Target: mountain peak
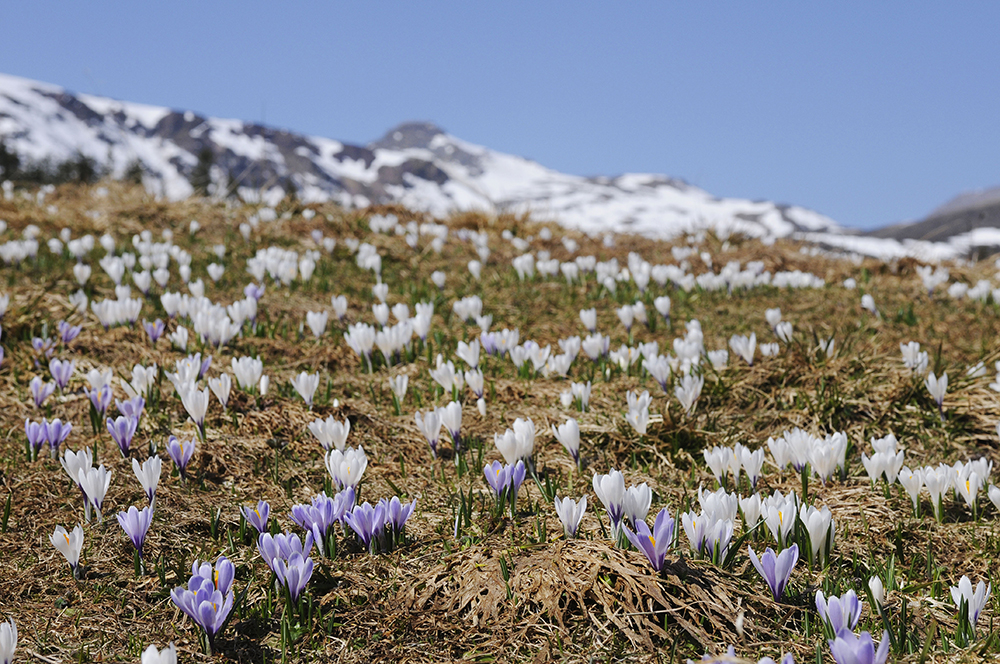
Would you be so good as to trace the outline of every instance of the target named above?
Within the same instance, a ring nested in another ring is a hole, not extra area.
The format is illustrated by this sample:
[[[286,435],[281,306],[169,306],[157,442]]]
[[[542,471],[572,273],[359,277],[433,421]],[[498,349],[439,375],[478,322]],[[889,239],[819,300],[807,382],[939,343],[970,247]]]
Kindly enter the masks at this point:
[[[381,149],[398,150],[414,148],[430,148],[433,138],[446,133],[443,129],[430,122],[411,121],[402,123],[391,129],[379,139],[369,145],[369,149]]]

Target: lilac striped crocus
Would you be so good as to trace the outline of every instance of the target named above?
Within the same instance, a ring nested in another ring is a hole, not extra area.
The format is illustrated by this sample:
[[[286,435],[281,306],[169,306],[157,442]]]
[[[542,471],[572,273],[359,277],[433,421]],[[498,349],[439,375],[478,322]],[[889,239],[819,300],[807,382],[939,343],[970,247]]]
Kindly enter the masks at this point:
[[[784,590],[790,578],[793,568],[797,562],[799,553],[797,544],[793,544],[777,555],[769,546],[759,560],[752,548],[748,547],[749,555],[752,563],[758,572],[766,581],[776,602],[780,600]]]
[[[258,552],[272,571],[276,573],[276,566],[275,561],[279,559],[286,561],[294,554],[308,556],[314,542],[312,532],[307,532],[304,538],[300,540],[298,536],[290,532],[285,532],[273,536],[269,533],[261,533],[258,538]]]
[[[64,423],[57,417],[50,422],[43,419],[42,423],[45,439],[49,446],[52,459],[57,458],[60,445],[67,439],[72,430],[72,424],[68,422]]]
[[[138,422],[136,418],[125,416],[120,416],[113,420],[107,417],[106,424],[107,428],[112,438],[119,448],[123,458],[128,456],[132,440],[137,428]]]
[[[51,339],[47,337],[43,338],[37,337],[32,338],[32,347],[36,354],[36,355],[45,357],[45,359],[49,359],[54,355],[55,349],[55,342]]]
[[[216,590],[220,592],[224,595],[228,593],[232,586],[235,576],[235,568],[232,562],[224,555],[220,555],[214,566],[207,561],[199,561],[196,559],[192,565],[192,576],[199,576],[211,582]]]
[[[144,411],[145,399],[141,396],[137,396],[125,401],[115,401],[117,410],[120,412],[122,416],[135,418],[137,425]]]
[[[104,418],[108,410],[113,399],[113,393],[110,385],[104,385],[98,389],[84,390],[89,398],[92,405],[99,418]]]
[[[241,507],[241,512],[246,521],[256,529],[259,533],[263,533],[267,532],[270,507],[266,501],[259,500],[256,507],[246,506]]]
[[[40,408],[47,399],[50,396],[55,392],[56,386],[55,382],[43,382],[41,376],[36,375],[30,381],[29,386],[35,407]]]
[[[636,529],[634,533],[626,526],[622,526],[625,534],[629,541],[646,556],[654,570],[659,573],[664,566],[666,554],[672,544],[675,526],[675,520],[670,517],[668,510],[664,508],[657,514],[652,532],[643,520],[635,523]]]
[[[70,360],[65,361],[54,358],[49,362],[49,367],[50,373],[58,388],[61,392],[67,387],[75,369],[75,362]]]
[[[403,541],[405,530],[405,523],[412,514],[416,504],[416,500],[403,504],[398,497],[394,496],[390,499],[381,498],[379,504],[383,506],[386,514],[386,531],[393,546]]]
[[[851,630],[842,629],[835,638],[828,641],[832,656],[837,664],[884,664],[887,660],[890,641],[888,630],[883,633],[882,640],[877,649],[869,632],[863,632],[859,635],[855,635]]]
[[[140,558],[142,558],[143,548],[144,542],[153,517],[153,512],[148,505],[139,510],[134,506],[130,506],[127,512],[118,512],[117,519],[124,532],[130,539]]]
[[[498,460],[484,466],[484,475],[487,482],[491,487],[500,507],[505,503],[509,503],[512,516],[515,509],[517,494],[526,474],[526,468],[524,462],[519,460],[514,464],[501,464]]]
[[[499,502],[510,481],[510,466],[502,464],[498,461],[494,461],[483,468],[484,475],[487,482],[494,492],[495,497]]]
[[[839,597],[831,595],[827,600],[821,590],[817,590],[815,598],[816,607],[820,616],[830,627],[833,634],[837,635],[844,629],[851,631],[857,626],[862,610],[862,603],[853,589],[852,589]]]
[[[65,321],[59,321],[57,328],[59,333],[60,339],[64,344],[68,344],[74,340],[79,335],[82,330],[82,326],[75,326],[71,325]]]
[[[196,441],[193,439],[189,441],[179,441],[176,436],[170,436],[167,443],[167,453],[175,465],[182,480],[186,480],[186,469],[195,451],[196,445]]]
[[[249,283],[244,289],[244,295],[249,298],[252,298],[259,301],[265,292],[265,286],[254,283]]]
[[[326,555],[326,549],[324,541],[335,523],[343,516],[345,504],[343,500],[339,501],[339,505],[334,499],[328,497],[324,491],[313,498],[311,504],[297,504],[293,506],[291,515],[294,522],[308,532],[312,533],[314,541],[317,545],[322,555]],[[351,492],[353,501],[353,490],[349,489]]]
[[[369,553],[374,554],[375,548],[384,532],[386,521],[386,514],[384,506],[380,504],[373,507],[370,503],[366,502],[354,507],[345,517],[345,521],[357,535],[363,545]]]
[[[180,586],[171,591],[171,598],[175,605],[204,630],[211,650],[215,649],[215,639],[224,626],[234,604],[234,594],[231,588],[227,594],[217,589],[213,581],[200,575],[194,575],[190,578],[187,588]]]
[[[161,319],[157,319],[151,323],[143,319],[143,327],[149,337],[151,344],[155,347],[157,342],[163,335],[165,331],[165,324]]]
[[[213,357],[209,354],[205,359],[201,360],[198,375],[198,380],[201,380],[206,374],[210,368],[212,361]],[[195,357],[200,359],[200,354],[196,353]]]
[[[279,558],[275,560],[275,567],[274,571],[278,581],[286,588],[293,603],[297,603],[312,575],[314,564],[310,557],[304,557],[298,553],[293,553],[286,561]]]
[[[44,427],[44,423],[35,422],[25,419],[25,432],[31,458],[36,460],[39,452],[46,441],[46,436]]]

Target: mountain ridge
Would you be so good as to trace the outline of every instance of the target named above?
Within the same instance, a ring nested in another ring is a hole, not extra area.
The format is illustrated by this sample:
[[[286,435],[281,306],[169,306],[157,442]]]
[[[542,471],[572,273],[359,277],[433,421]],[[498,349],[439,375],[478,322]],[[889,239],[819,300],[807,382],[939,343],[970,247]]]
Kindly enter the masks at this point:
[[[724,237],[734,232],[767,240],[790,236],[836,250],[886,257],[913,255],[935,260],[969,253],[973,244],[995,240],[988,232],[961,225],[943,242],[928,242],[910,231],[865,233],[844,227],[818,212],[792,204],[716,196],[677,177],[647,173],[583,176],[561,173],[531,160],[464,141],[429,121],[404,122],[364,146],[236,119],[215,118],[195,112],[74,93],[57,86],[0,73],[0,138],[24,159],[63,161],[82,154],[119,178],[134,164],[141,164],[143,184],[155,194],[171,199],[188,197],[193,191],[190,179],[203,149],[213,154],[209,172],[214,194],[233,188],[244,198],[279,199],[292,186],[304,202],[332,200],[344,206],[360,208],[379,203],[396,203],[440,217],[458,210],[527,212],[587,232],[632,232],[654,237],[671,237],[710,229]]]

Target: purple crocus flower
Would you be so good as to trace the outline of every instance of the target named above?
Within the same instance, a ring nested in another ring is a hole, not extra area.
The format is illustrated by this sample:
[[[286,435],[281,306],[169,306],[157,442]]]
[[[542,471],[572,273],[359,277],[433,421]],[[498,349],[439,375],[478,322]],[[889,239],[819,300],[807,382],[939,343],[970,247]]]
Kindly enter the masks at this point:
[[[287,562],[279,558],[274,560],[275,566],[274,572],[279,582],[286,587],[293,602],[297,602],[311,577],[314,565],[311,557],[304,557],[298,553],[294,553],[288,558]]]
[[[2,346],[0,346],[0,366],[2,366],[4,358],[4,350]]]
[[[232,590],[225,594],[219,591],[211,580],[199,575],[195,575],[190,578],[187,588],[181,586],[171,590],[171,597],[176,606],[180,609],[205,631],[211,649],[214,649],[215,639],[225,624],[234,603],[234,594]]]
[[[353,486],[349,486],[336,494],[332,499],[334,506],[334,513],[337,520],[341,523],[342,529],[345,524],[345,516],[356,506],[356,494]]]
[[[510,485],[511,495],[510,500],[511,512],[513,513],[516,500],[519,489],[525,478],[526,474],[526,466],[522,460],[518,460],[512,467],[510,478]]]
[[[324,539],[337,521],[342,519],[349,506],[345,496],[340,495],[350,492],[349,498],[352,504],[355,497],[352,488],[340,493],[334,498],[330,498],[323,492],[314,497],[311,504],[297,504],[292,507],[292,519],[299,526],[312,533],[314,540],[324,556]]]
[[[118,521],[124,532],[130,539],[141,559],[142,557],[142,551],[145,539],[153,517],[153,512],[148,505],[139,510],[134,506],[130,506],[127,512],[118,512],[117,517]]]
[[[59,446],[67,439],[72,430],[72,424],[68,422],[63,423],[58,417],[50,422],[43,419],[42,423],[45,439],[48,443],[50,448],[52,458],[57,458]]]
[[[118,446],[123,457],[127,457],[129,452],[132,439],[137,429],[138,421],[136,418],[127,416],[120,416],[113,420],[107,417],[106,424],[107,428],[114,441]]]
[[[36,354],[40,356],[44,355],[45,359],[50,359],[53,355],[55,351],[55,342],[51,339],[47,337],[43,338],[37,337],[32,338],[32,347]]]
[[[134,418],[138,423],[144,410],[145,400],[142,396],[137,396],[129,400],[123,401],[116,400],[116,407],[122,416]]]
[[[214,566],[210,563],[206,561],[200,562],[196,559],[192,565],[192,576],[200,576],[213,584],[214,588],[223,594],[228,594],[234,580],[235,574],[235,568],[233,564],[229,559],[222,555],[217,560]]]
[[[212,356],[210,355],[203,360],[202,360],[198,376],[198,380],[200,380],[205,376],[211,365],[212,361]]]
[[[165,323],[160,319],[156,319],[153,323],[143,320],[143,326],[154,348],[158,341],[163,335],[165,331]]]
[[[386,528],[391,531],[394,539],[398,538],[403,533],[406,521],[411,516],[416,504],[416,500],[402,504],[398,497],[395,496],[388,500],[383,498],[378,502],[384,507],[386,515]]]
[[[844,629],[851,631],[857,626],[862,610],[862,605],[855,591],[852,589],[839,597],[833,595],[826,599],[822,591],[818,590],[815,597],[816,607],[820,616],[831,628],[834,635],[838,634]]]
[[[385,508],[380,504],[374,507],[370,503],[366,502],[356,506],[350,513],[345,515],[345,521],[357,535],[369,553],[374,553],[374,546],[382,535],[385,528],[386,520]]]
[[[98,389],[85,390],[98,416],[102,418],[105,417],[113,398],[113,393],[110,385],[105,385]]]
[[[884,664],[887,659],[890,641],[888,631],[883,632],[882,639],[877,651],[870,632],[862,632],[860,636],[856,636],[853,632],[845,628],[840,631],[835,638],[828,641],[832,655],[837,664]]]
[[[625,534],[631,543],[645,555],[656,572],[660,572],[665,562],[665,556],[673,541],[675,521],[669,514],[668,510],[664,508],[658,514],[654,522],[654,526],[652,532],[644,521],[639,521],[635,524],[637,532],[633,532],[626,526],[622,526]]]
[[[491,332],[483,332],[480,336],[480,343],[483,350],[488,355],[493,356],[498,354],[499,350],[496,334]]]
[[[276,572],[275,561],[280,559],[287,561],[294,553],[303,556],[308,556],[314,542],[312,532],[308,532],[301,541],[298,536],[288,532],[273,536],[269,533],[261,533],[258,538],[258,551],[271,570]]]
[[[245,296],[259,301],[265,292],[265,286],[254,283],[250,283],[245,287],[243,292]]]
[[[497,500],[500,500],[510,481],[510,466],[502,464],[498,461],[494,461],[483,468],[484,475],[487,482],[493,490]]]
[[[270,509],[269,504],[265,501],[258,501],[256,508],[248,506],[241,507],[241,511],[246,521],[250,524],[260,533],[266,533]]]
[[[797,543],[785,549],[780,554],[776,554],[769,546],[759,560],[752,548],[748,547],[748,551],[752,563],[759,573],[766,581],[776,602],[779,601],[790,578],[792,570],[797,562],[799,553]]]
[[[75,326],[71,325],[65,321],[60,321],[58,324],[58,330],[61,340],[64,344],[68,344],[74,340],[79,335],[82,330],[82,326]]]
[[[186,468],[192,457],[196,447],[195,440],[185,441],[180,441],[174,436],[170,436],[167,443],[167,451],[168,455],[175,464],[182,480],[186,479]]]
[[[40,376],[36,375],[30,381],[29,386],[35,406],[39,409],[47,398],[53,394],[57,385],[53,382],[44,382]]]
[[[29,445],[32,459],[37,459],[38,453],[43,445],[46,441],[46,435],[44,427],[44,423],[35,422],[25,419],[25,434]]]
[[[49,363],[50,372],[56,384],[60,391],[64,390],[68,385],[75,368],[75,362],[69,360],[65,361],[53,358]]]

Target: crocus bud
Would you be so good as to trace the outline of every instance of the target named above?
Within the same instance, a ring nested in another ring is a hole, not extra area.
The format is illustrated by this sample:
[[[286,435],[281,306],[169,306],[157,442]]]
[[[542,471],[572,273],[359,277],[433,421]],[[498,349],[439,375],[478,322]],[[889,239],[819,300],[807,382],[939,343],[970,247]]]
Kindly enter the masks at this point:
[[[262,397],[266,396],[269,386],[269,376],[265,375],[260,378],[259,388],[260,394]]]
[[[869,588],[871,592],[874,604],[881,613],[881,608],[884,602],[884,588],[881,579],[877,576],[872,576],[869,581]]]

